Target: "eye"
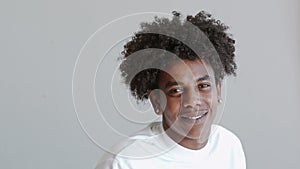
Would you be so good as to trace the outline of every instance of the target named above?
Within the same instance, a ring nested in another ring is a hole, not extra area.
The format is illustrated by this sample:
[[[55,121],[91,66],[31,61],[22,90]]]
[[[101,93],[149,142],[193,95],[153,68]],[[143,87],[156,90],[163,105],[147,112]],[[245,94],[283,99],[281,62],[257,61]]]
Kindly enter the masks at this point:
[[[183,92],[183,88],[182,88],[178,87],[180,88],[176,88],[170,89],[167,93],[168,95],[173,96],[180,96]]]
[[[204,84],[199,84],[198,86],[199,90],[209,90],[211,86],[209,83],[202,83]]]

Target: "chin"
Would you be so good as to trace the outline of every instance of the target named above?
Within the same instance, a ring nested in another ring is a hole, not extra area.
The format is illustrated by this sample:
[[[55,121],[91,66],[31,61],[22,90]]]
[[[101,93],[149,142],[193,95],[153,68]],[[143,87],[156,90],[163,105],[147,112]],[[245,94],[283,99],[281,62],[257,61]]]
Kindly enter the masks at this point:
[[[194,128],[194,127],[187,133],[185,137],[189,138],[190,139],[198,140],[207,141],[209,137],[210,133],[211,125],[208,125],[210,126],[205,128],[197,126],[197,128]]]
[[[186,138],[194,140],[198,140],[202,142],[204,142],[208,140],[209,136],[209,132],[201,134],[196,133],[198,134],[195,133],[191,134],[189,133],[186,137]]]

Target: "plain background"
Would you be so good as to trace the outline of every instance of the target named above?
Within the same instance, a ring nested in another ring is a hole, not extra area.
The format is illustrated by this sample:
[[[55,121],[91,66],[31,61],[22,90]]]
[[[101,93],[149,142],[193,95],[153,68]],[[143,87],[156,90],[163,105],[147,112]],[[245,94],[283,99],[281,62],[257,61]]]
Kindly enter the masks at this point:
[[[276,169],[300,169],[298,163],[300,155],[300,103],[300,80],[299,76],[300,66],[300,2],[296,0],[258,0],[246,1],[230,0],[226,1],[218,0],[179,1],[160,1],[156,0],[148,1],[93,1],[71,0],[59,1],[55,0],[47,1],[30,0],[26,1],[17,0],[5,1],[1,0],[0,5],[0,81],[0,168],[11,169],[33,169],[44,168],[71,169],[92,168],[104,152],[88,139],[78,123],[72,101],[72,75],[76,59],[81,48],[90,35],[102,26],[112,20],[131,13],[151,11],[169,13],[174,10],[180,11],[184,14],[195,14],[201,10],[206,10],[230,26],[237,43],[238,77],[228,80],[228,95],[222,124],[237,134],[243,143],[246,155],[248,168],[263,169],[269,168]]]

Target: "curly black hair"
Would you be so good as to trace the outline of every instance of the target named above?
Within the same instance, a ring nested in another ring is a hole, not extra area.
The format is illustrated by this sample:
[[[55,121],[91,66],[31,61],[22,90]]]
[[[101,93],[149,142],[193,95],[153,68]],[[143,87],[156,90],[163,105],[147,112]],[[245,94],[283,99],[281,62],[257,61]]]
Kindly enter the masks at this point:
[[[234,46],[235,42],[232,38],[232,34],[226,33],[229,27],[225,25],[218,20],[212,18],[210,14],[204,11],[200,12],[194,16],[189,15],[182,21],[180,12],[173,11],[173,19],[161,18],[155,17],[155,20],[151,23],[141,23],[141,30],[134,34],[131,40],[124,45],[124,49],[122,52],[122,62],[120,66],[121,74],[125,84],[129,85],[132,95],[138,100],[148,99],[148,91],[158,88],[159,73],[163,70],[155,68],[151,68],[151,65],[166,64],[166,53],[171,52],[181,59],[195,60],[197,58],[205,60],[211,65],[214,71],[215,79],[217,83],[224,78],[225,75],[236,75],[237,66],[235,62]],[[202,32],[209,41],[201,40],[199,45],[199,39],[195,39],[193,32],[187,26],[191,24]],[[161,51],[154,50],[143,53],[143,57],[139,57],[133,53],[146,49],[161,49]],[[190,48],[191,45],[196,45],[196,51]],[[189,43],[188,45],[182,41],[178,40],[175,36]],[[136,70],[141,70],[140,72],[136,73]],[[147,67],[147,69],[142,69],[143,67]],[[152,33],[154,32],[161,32],[159,33]]]

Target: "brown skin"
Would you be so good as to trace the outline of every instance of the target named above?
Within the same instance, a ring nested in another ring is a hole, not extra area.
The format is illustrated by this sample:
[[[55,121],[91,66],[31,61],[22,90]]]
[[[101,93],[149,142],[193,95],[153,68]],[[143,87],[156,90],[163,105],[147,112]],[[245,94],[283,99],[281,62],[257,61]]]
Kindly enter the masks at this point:
[[[172,139],[182,146],[194,150],[201,149],[207,144],[211,126],[216,114],[218,103],[221,93],[221,83],[216,84],[214,79],[215,79],[211,66],[198,59],[193,61],[189,60],[177,60],[170,63],[166,66],[165,70],[160,73],[159,82],[158,84],[159,88],[165,96],[163,98],[155,92],[150,93],[150,99],[155,110],[160,110],[156,113],[163,115],[163,128],[169,136]],[[200,120],[192,120],[183,117],[185,116],[196,116],[205,112],[207,112],[206,116]]]

